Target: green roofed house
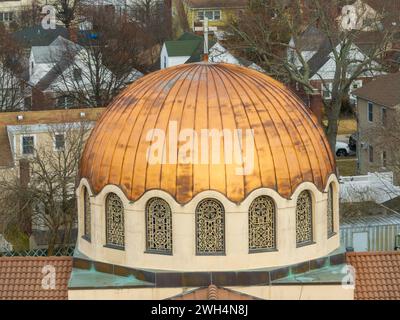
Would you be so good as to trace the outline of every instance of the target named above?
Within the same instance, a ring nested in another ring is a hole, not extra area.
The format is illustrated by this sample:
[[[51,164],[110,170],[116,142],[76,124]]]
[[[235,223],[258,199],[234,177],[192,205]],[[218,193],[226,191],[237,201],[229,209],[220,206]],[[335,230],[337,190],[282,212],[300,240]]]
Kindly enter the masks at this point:
[[[204,48],[204,37],[191,33],[187,32],[180,36],[177,40],[169,41],[164,42],[162,49],[160,58],[161,68],[162,69],[173,66],[190,62],[199,62],[202,56]],[[210,49],[215,43],[215,41],[210,41],[209,43]]]
[[[188,32],[181,35],[177,40],[165,42],[162,48],[160,56],[160,68],[163,69],[174,66],[187,63],[199,62],[202,60],[204,49],[204,40],[203,36]],[[257,71],[264,72],[262,68],[255,63],[242,58],[233,56],[231,53],[218,42],[214,40],[209,40],[209,48],[208,61],[214,63],[226,63],[235,64],[257,70]]]

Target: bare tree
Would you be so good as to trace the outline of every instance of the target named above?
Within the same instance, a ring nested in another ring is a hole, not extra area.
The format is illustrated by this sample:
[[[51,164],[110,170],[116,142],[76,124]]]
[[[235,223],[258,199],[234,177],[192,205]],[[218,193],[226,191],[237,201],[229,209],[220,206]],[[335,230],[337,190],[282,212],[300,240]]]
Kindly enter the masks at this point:
[[[4,26],[0,25],[0,111],[9,111],[21,109],[24,97],[23,94],[23,83],[20,77],[22,72],[22,68],[21,64],[22,54],[21,48],[16,44],[11,35],[5,28]]]
[[[42,228],[48,232],[48,254],[53,255],[57,246],[65,246],[72,242],[71,233],[77,221],[77,214],[75,188],[80,157],[89,131],[89,123],[60,124],[51,126],[47,133],[49,142],[42,144],[34,150],[32,157],[22,160],[29,162],[29,181],[21,179],[22,171],[11,174],[0,176],[0,214],[6,229],[18,229],[28,236],[31,225]],[[61,136],[65,137],[63,139],[57,138]]]
[[[23,6],[16,16],[15,24],[14,29],[21,29],[36,26],[40,24],[42,18],[41,7],[38,2],[39,1],[33,0],[29,5],[25,6]]]
[[[53,3],[57,11],[56,15],[58,20],[62,22],[67,29],[71,27],[71,25],[75,19],[78,14],[79,8],[80,8],[81,0],[55,0]]]
[[[136,23],[130,22],[123,16],[113,14],[101,7],[85,9],[85,17],[93,24],[93,30],[89,33],[85,33],[85,38],[80,39],[80,46],[68,41],[63,49],[62,61],[53,69],[59,77],[54,89],[58,95],[68,97],[77,104],[91,107],[107,105],[128,83],[132,82],[143,74],[137,70],[145,72],[147,68],[146,58],[143,54],[146,48],[147,37]]]
[[[331,148],[335,149],[338,126],[342,103],[348,96],[353,81],[360,77],[378,74],[384,70],[383,59],[390,48],[395,34],[393,28],[382,28],[380,21],[382,15],[363,20],[364,28],[351,28],[343,27],[341,19],[347,19],[346,12],[342,16],[341,9],[346,1],[336,0],[329,1],[321,0],[310,0],[306,1],[298,0],[289,1],[269,0],[252,0],[248,9],[242,14],[231,22],[226,44],[230,49],[242,55],[258,64],[271,75],[289,84],[297,84],[308,94],[312,93],[315,89],[312,82],[312,71],[309,61],[302,52],[301,39],[304,30],[310,27],[317,28],[323,36],[323,45],[334,61],[334,75],[330,91],[331,99],[324,101],[327,120],[326,131]],[[369,29],[374,29],[376,42],[369,44],[368,50],[363,50],[363,55],[356,45],[358,39]],[[325,88],[330,88],[323,76],[316,74]],[[358,25],[361,15],[350,17],[357,20],[352,22],[354,26]]]

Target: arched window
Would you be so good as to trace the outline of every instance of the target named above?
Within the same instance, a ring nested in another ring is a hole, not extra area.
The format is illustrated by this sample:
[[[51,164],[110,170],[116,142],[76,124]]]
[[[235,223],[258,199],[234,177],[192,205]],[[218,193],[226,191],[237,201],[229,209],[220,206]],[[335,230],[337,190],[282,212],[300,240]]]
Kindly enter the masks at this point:
[[[253,201],[250,206],[249,211],[249,252],[254,251],[271,250],[276,248],[275,219],[275,206],[274,202],[271,197],[264,196],[260,196]]]
[[[297,200],[296,213],[296,241],[298,246],[307,245],[313,241],[312,218],[312,199],[310,191],[304,191],[300,193],[300,194]]]
[[[153,198],[148,201],[146,208],[146,215],[147,243],[146,247],[148,252],[162,253],[167,254],[172,254],[172,216],[170,207],[167,202],[162,199],[158,198]]]
[[[92,239],[91,238],[91,212],[90,195],[86,187],[84,187],[84,237],[88,240]]]
[[[219,201],[212,199],[205,199],[199,203],[196,209],[196,250],[198,255],[220,255],[225,253],[225,214],[223,206]]]
[[[334,185],[330,184],[328,192],[327,214],[327,230],[328,238],[334,235],[334,210],[333,191],[333,186]]]
[[[125,244],[124,237],[124,210],[122,202],[118,196],[113,193],[109,193],[106,199],[106,244],[110,246],[114,246],[118,247],[123,248]]]

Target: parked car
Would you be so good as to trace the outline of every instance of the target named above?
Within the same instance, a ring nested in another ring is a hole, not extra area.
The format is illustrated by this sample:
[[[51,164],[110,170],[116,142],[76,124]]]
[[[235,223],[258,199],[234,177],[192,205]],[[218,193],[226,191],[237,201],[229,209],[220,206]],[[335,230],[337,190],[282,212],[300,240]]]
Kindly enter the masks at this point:
[[[357,141],[357,133],[355,133],[351,135],[349,139],[349,146],[350,150],[355,152],[356,151]]]
[[[344,142],[337,141],[335,150],[336,156],[340,157],[347,156],[350,154],[350,148],[348,144]]]

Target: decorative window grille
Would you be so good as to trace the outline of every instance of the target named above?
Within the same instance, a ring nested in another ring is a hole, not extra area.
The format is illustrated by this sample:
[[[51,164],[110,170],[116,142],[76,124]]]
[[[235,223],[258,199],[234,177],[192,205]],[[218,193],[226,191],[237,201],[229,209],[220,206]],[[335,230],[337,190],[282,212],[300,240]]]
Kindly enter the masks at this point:
[[[106,241],[107,245],[115,246],[123,248],[125,243],[124,238],[124,210],[122,202],[118,196],[114,193],[110,193],[107,197],[106,202]]]
[[[225,214],[223,206],[219,201],[212,199],[205,199],[199,203],[196,209],[196,249],[198,255],[220,255],[225,253]]]
[[[158,198],[153,198],[148,201],[146,208],[146,216],[147,238],[147,251],[159,253],[172,254],[172,215],[170,207],[166,201],[162,199]]]
[[[334,220],[333,193],[333,188],[332,183],[329,187],[328,196],[328,200],[327,207],[328,205],[327,216],[327,227],[328,237],[331,237],[334,233]]]
[[[84,189],[84,236],[89,239],[91,238],[91,211],[90,196],[88,191],[85,187]]]
[[[312,199],[311,195],[309,191],[303,191],[299,196],[297,200],[296,215],[296,239],[297,245],[304,245],[309,243],[313,241],[312,228]]]
[[[249,251],[271,250],[276,248],[276,238],[275,229],[276,225],[275,216],[275,206],[274,202],[270,197],[264,196],[260,196],[254,200],[250,206],[249,211]]]

